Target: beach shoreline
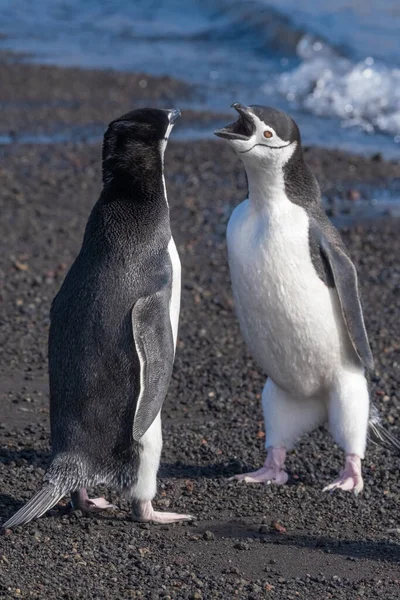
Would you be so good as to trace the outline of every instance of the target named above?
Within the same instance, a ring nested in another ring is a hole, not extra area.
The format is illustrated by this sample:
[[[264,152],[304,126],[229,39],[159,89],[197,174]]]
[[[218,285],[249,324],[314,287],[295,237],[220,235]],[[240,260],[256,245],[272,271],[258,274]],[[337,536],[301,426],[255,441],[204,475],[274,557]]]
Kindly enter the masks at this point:
[[[44,143],[100,141],[108,122],[133,108],[149,105],[161,108],[183,108],[178,132],[195,127],[200,134],[202,127],[211,133],[214,125],[219,125],[234,118],[230,106],[221,112],[206,108],[201,95],[201,89],[197,86],[169,76],[154,76],[144,72],[124,72],[115,70],[52,66],[28,62],[28,57],[9,51],[0,50],[0,104],[1,108],[0,137],[5,142],[40,142],[44,138]],[[365,158],[382,157],[378,142],[373,152],[369,143]],[[400,156],[385,160],[390,164],[399,164]],[[386,174],[390,177],[394,175],[393,169]],[[347,132],[343,128],[342,137],[346,138]],[[357,153],[343,151],[344,155]],[[191,138],[196,139],[195,133]]]

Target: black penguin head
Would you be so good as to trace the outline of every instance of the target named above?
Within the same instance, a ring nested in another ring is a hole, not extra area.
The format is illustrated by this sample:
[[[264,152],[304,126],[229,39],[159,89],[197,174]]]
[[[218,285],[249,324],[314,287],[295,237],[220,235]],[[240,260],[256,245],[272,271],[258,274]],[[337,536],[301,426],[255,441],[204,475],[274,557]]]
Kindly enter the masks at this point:
[[[180,111],[175,109],[162,109],[142,108],[130,112],[114,120],[110,123],[104,136],[103,147],[103,179],[106,183],[117,174],[134,175],[142,176],[146,172],[162,169],[164,152],[169,135],[175,122],[180,115]]]
[[[301,141],[298,127],[291,117],[285,113],[273,108],[255,105],[245,106],[235,102],[232,106],[239,114],[237,121],[221,129],[214,131],[215,135],[227,140],[245,163],[253,162],[270,163],[283,166],[289,161],[293,154],[301,152]]]

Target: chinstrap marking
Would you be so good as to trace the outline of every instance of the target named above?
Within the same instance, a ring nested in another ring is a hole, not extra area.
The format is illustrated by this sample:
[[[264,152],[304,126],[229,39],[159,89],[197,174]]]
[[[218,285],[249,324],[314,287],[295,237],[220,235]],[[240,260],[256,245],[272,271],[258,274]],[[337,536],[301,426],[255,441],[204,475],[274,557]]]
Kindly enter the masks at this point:
[[[282,149],[291,145],[292,141],[287,144],[282,146],[271,146],[267,144],[259,143],[256,144],[247,150],[245,151],[237,151],[241,154],[244,154],[251,151],[253,149],[257,146],[260,146],[264,148],[273,149],[277,150]]]

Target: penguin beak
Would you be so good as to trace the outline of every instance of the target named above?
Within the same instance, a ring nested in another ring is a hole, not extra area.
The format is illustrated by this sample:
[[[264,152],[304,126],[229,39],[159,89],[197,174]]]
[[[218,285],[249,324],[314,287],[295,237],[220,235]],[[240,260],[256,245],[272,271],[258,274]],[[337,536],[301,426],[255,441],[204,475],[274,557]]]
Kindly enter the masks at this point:
[[[231,105],[239,114],[238,120],[221,129],[214,130],[215,135],[221,138],[231,140],[242,140],[246,141],[250,139],[255,132],[255,127],[250,107],[244,106],[238,103],[235,103]]]
[[[178,109],[171,109],[168,111],[169,115],[169,121],[171,125],[175,123],[177,119],[181,116],[181,111]]]

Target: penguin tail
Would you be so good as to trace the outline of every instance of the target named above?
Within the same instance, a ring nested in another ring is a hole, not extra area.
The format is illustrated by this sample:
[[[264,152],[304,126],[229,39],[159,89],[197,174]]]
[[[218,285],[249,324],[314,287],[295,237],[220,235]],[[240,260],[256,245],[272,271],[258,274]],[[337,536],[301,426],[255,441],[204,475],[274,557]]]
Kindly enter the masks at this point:
[[[36,518],[38,518],[50,509],[56,505],[66,492],[62,489],[51,483],[46,483],[34,496],[30,501],[26,504],[4,524],[2,526],[3,529],[8,529],[25,524]]]
[[[383,426],[376,410],[374,410],[371,418],[369,422],[370,434],[370,438],[373,443],[391,450],[396,450],[400,455],[400,440],[394,436]]]

